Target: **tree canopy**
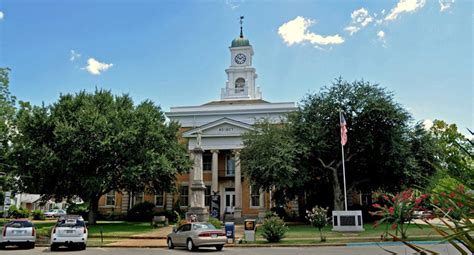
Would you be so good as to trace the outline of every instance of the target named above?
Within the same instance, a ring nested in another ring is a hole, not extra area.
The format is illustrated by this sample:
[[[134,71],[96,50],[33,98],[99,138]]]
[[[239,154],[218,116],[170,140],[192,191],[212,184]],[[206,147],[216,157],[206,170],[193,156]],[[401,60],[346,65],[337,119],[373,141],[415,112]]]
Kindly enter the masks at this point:
[[[11,138],[14,132],[13,125],[13,121],[15,113],[15,106],[16,98],[12,96],[9,90],[9,73],[10,69],[6,68],[0,68],[0,172],[5,172],[9,169],[8,164],[6,160],[9,149],[11,142]]]
[[[32,106],[25,103],[20,109],[15,122],[19,133],[14,140],[13,157],[17,165],[17,173],[21,189],[30,192],[44,194],[45,198],[68,199],[77,196],[90,203],[91,209],[89,220],[91,224],[95,223],[99,197],[113,190],[135,191],[147,189],[151,191],[171,191],[174,187],[176,175],[184,173],[191,167],[185,147],[178,142],[178,125],[174,122],[167,122],[161,109],[148,100],[135,106],[128,95],[114,96],[110,91],[96,90],[93,94],[82,91],[74,95],[70,94],[62,95],[56,103],[48,106]]]
[[[407,111],[394,101],[392,94],[376,84],[363,81],[355,81],[350,83],[339,78],[331,86],[323,88],[320,92],[308,95],[302,100],[297,111],[289,115],[286,124],[271,126],[258,124],[257,129],[245,136],[242,154],[243,172],[254,186],[265,189],[274,189],[285,198],[291,198],[298,195],[307,197],[307,206],[312,207],[311,201],[338,209],[343,209],[342,174],[339,111],[343,112],[348,126],[348,141],[344,148],[346,161],[346,175],[348,192],[355,190],[368,192],[375,189],[395,190],[403,186],[408,186],[421,181],[419,176],[426,176],[435,171],[434,167],[423,162],[427,155],[413,154],[426,144],[419,142],[420,137],[430,139],[422,130],[412,128],[409,124],[411,117]],[[274,176],[282,176],[281,181]],[[431,160],[430,152],[425,150]]]

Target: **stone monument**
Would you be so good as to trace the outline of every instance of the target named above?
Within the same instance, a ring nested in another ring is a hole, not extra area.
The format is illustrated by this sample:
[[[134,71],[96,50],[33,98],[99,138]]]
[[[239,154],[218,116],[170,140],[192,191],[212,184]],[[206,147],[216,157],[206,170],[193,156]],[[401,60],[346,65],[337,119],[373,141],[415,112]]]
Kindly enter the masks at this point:
[[[194,162],[192,172],[192,181],[191,186],[190,207],[186,213],[186,217],[189,221],[192,218],[196,217],[198,221],[208,221],[209,214],[205,206],[205,192],[206,188],[203,181],[203,161],[202,156],[203,152],[201,140],[201,133],[198,131],[196,145],[194,149],[192,149],[191,157]]]

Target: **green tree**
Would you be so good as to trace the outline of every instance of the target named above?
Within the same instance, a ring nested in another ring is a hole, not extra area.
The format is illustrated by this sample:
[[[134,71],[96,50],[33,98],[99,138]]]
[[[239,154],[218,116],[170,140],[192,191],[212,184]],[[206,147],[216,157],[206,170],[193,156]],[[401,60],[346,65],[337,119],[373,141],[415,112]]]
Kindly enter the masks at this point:
[[[459,132],[455,124],[449,124],[441,120],[435,120],[432,127],[430,129],[431,133],[435,140],[438,150],[438,157],[442,168],[445,173],[446,174],[460,182],[472,187],[474,186],[474,144]]]
[[[0,68],[0,172],[6,172],[8,164],[6,160],[10,145],[12,134],[13,136],[13,120],[15,113],[15,108],[16,98],[12,96],[9,90],[9,68]]]
[[[435,171],[431,165],[420,163],[426,156],[420,153],[416,158],[413,154],[416,146],[423,146],[416,138],[425,136],[413,131],[409,124],[411,117],[393,98],[393,94],[378,86],[364,81],[357,81],[350,83],[339,78],[329,87],[325,87],[318,93],[307,95],[302,101],[299,108],[295,113],[288,116],[287,124],[269,128],[259,128],[244,137],[244,148],[242,152],[243,171],[254,187],[266,189],[276,188],[278,194],[288,199],[297,195],[306,197],[307,206],[312,207],[311,201],[317,201],[320,205],[343,209],[342,163],[341,155],[339,111],[343,111],[348,127],[348,141],[345,147],[347,188],[349,194],[352,190],[369,191],[380,188],[391,191],[419,182],[420,175],[426,176]],[[284,176],[279,180],[273,176],[276,175]],[[430,153],[427,149],[422,152]]]
[[[77,196],[90,204],[89,224],[95,224],[99,198],[111,190],[123,190],[134,191],[146,189],[153,191],[171,191],[174,187],[175,175],[187,172],[191,165],[185,147],[178,142],[178,125],[174,122],[167,123],[161,109],[148,100],[136,106],[128,95],[113,96],[110,91],[96,90],[93,94],[82,92],[76,94],[61,95],[57,103],[47,106],[31,106],[27,104],[22,105],[17,117],[16,124],[20,134],[14,141],[14,159],[18,167],[16,173],[19,177],[19,187],[23,190],[43,194],[45,198],[68,199]]]

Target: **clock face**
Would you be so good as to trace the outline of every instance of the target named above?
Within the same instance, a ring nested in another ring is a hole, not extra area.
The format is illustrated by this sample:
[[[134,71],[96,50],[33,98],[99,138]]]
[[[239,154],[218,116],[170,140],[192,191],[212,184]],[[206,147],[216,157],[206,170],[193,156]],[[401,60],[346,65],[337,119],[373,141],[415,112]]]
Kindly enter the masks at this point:
[[[245,63],[246,59],[246,56],[244,54],[240,53],[236,55],[234,59],[237,64],[241,64]]]

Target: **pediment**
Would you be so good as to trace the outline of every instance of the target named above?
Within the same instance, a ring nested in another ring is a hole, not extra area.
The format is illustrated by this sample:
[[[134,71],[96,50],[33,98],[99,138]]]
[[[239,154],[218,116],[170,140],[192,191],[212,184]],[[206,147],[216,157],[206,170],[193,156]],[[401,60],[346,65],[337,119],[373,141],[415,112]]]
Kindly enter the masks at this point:
[[[208,123],[199,127],[194,128],[183,133],[183,137],[187,137],[188,138],[193,137],[197,137],[198,132],[200,132],[202,137],[211,137],[234,136],[240,136],[245,133],[254,129],[251,125],[238,121],[227,118],[223,118],[216,121]]]

